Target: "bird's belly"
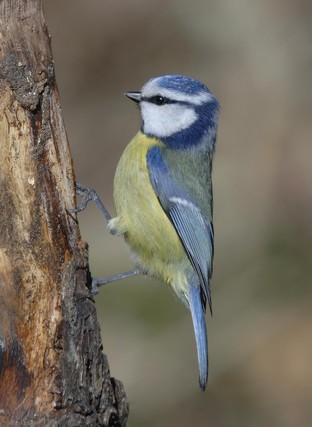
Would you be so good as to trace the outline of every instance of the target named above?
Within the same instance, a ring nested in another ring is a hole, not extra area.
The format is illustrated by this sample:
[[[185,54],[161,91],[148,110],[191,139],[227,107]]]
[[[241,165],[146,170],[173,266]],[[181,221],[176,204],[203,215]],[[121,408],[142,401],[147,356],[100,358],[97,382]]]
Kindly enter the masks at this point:
[[[188,265],[188,260],[180,240],[173,226],[163,210],[155,194],[150,182],[146,161],[146,154],[149,148],[155,144],[155,140],[139,133],[128,145],[118,164],[114,181],[114,196],[117,213],[115,224],[119,227],[131,249],[136,263],[146,272],[168,282],[176,281],[183,270],[183,266]]]

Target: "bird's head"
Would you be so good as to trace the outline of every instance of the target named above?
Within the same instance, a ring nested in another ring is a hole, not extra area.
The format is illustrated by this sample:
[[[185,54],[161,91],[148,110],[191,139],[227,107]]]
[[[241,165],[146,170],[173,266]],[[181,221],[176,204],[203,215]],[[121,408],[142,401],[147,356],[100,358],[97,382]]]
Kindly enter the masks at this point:
[[[127,92],[125,95],[134,101],[139,104],[142,117],[142,132],[149,136],[162,140],[168,146],[172,148],[189,148],[200,145],[208,145],[213,151],[215,143],[218,119],[219,105],[217,100],[204,84],[192,78],[179,75],[168,75],[151,79],[143,86],[140,92]]]

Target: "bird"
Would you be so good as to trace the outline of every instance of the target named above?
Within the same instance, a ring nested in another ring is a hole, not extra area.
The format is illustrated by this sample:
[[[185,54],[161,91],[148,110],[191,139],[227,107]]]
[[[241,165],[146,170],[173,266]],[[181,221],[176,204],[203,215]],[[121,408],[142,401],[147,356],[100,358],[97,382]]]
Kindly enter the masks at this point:
[[[124,93],[128,98],[136,103],[141,114],[142,123],[139,131],[126,147],[117,165],[114,180],[114,201],[117,215],[112,218],[97,199],[97,193],[87,196],[95,200],[103,212],[108,222],[108,230],[115,235],[122,235],[130,248],[131,257],[136,269],[96,283],[101,284],[138,273],[156,278],[170,285],[178,297],[190,311],[194,330],[199,370],[199,385],[201,390],[205,390],[208,379],[208,344],[205,312],[207,303],[212,315],[212,305],[210,285],[213,267],[214,245],[212,171],[212,163],[215,151],[220,106],[217,99],[203,83],[191,77],[176,74],[156,77],[146,82],[140,91],[132,91]],[[81,195],[85,187],[80,186]]]

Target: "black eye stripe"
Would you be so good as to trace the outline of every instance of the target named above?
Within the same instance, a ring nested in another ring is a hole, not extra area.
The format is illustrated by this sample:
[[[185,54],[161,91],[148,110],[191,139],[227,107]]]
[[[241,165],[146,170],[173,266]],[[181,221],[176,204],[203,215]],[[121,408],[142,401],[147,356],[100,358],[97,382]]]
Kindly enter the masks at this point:
[[[147,97],[143,97],[142,96],[141,101],[144,101],[152,103],[159,106],[166,104],[172,104],[179,103],[179,101],[173,100],[160,95],[155,95],[157,96]]]
[[[159,106],[166,104],[177,104],[182,105],[189,106],[193,107],[192,103],[185,101],[181,101],[168,98],[165,97],[161,95],[154,95],[156,96],[149,97],[143,96],[141,97],[141,101],[152,103]]]
[[[169,99],[164,97],[161,95],[154,95],[156,96],[148,97],[143,97],[142,100],[155,104],[159,106],[164,105],[166,103],[170,102],[170,100]]]

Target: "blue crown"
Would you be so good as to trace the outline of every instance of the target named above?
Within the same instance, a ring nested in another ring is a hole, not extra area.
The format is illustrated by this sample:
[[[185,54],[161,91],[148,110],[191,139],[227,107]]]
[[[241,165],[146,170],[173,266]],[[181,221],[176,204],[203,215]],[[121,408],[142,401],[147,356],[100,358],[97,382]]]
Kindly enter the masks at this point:
[[[187,94],[194,95],[198,94],[200,92],[210,92],[208,88],[204,84],[197,80],[190,77],[179,75],[168,75],[164,76],[156,77],[157,84],[161,87],[172,90]]]

